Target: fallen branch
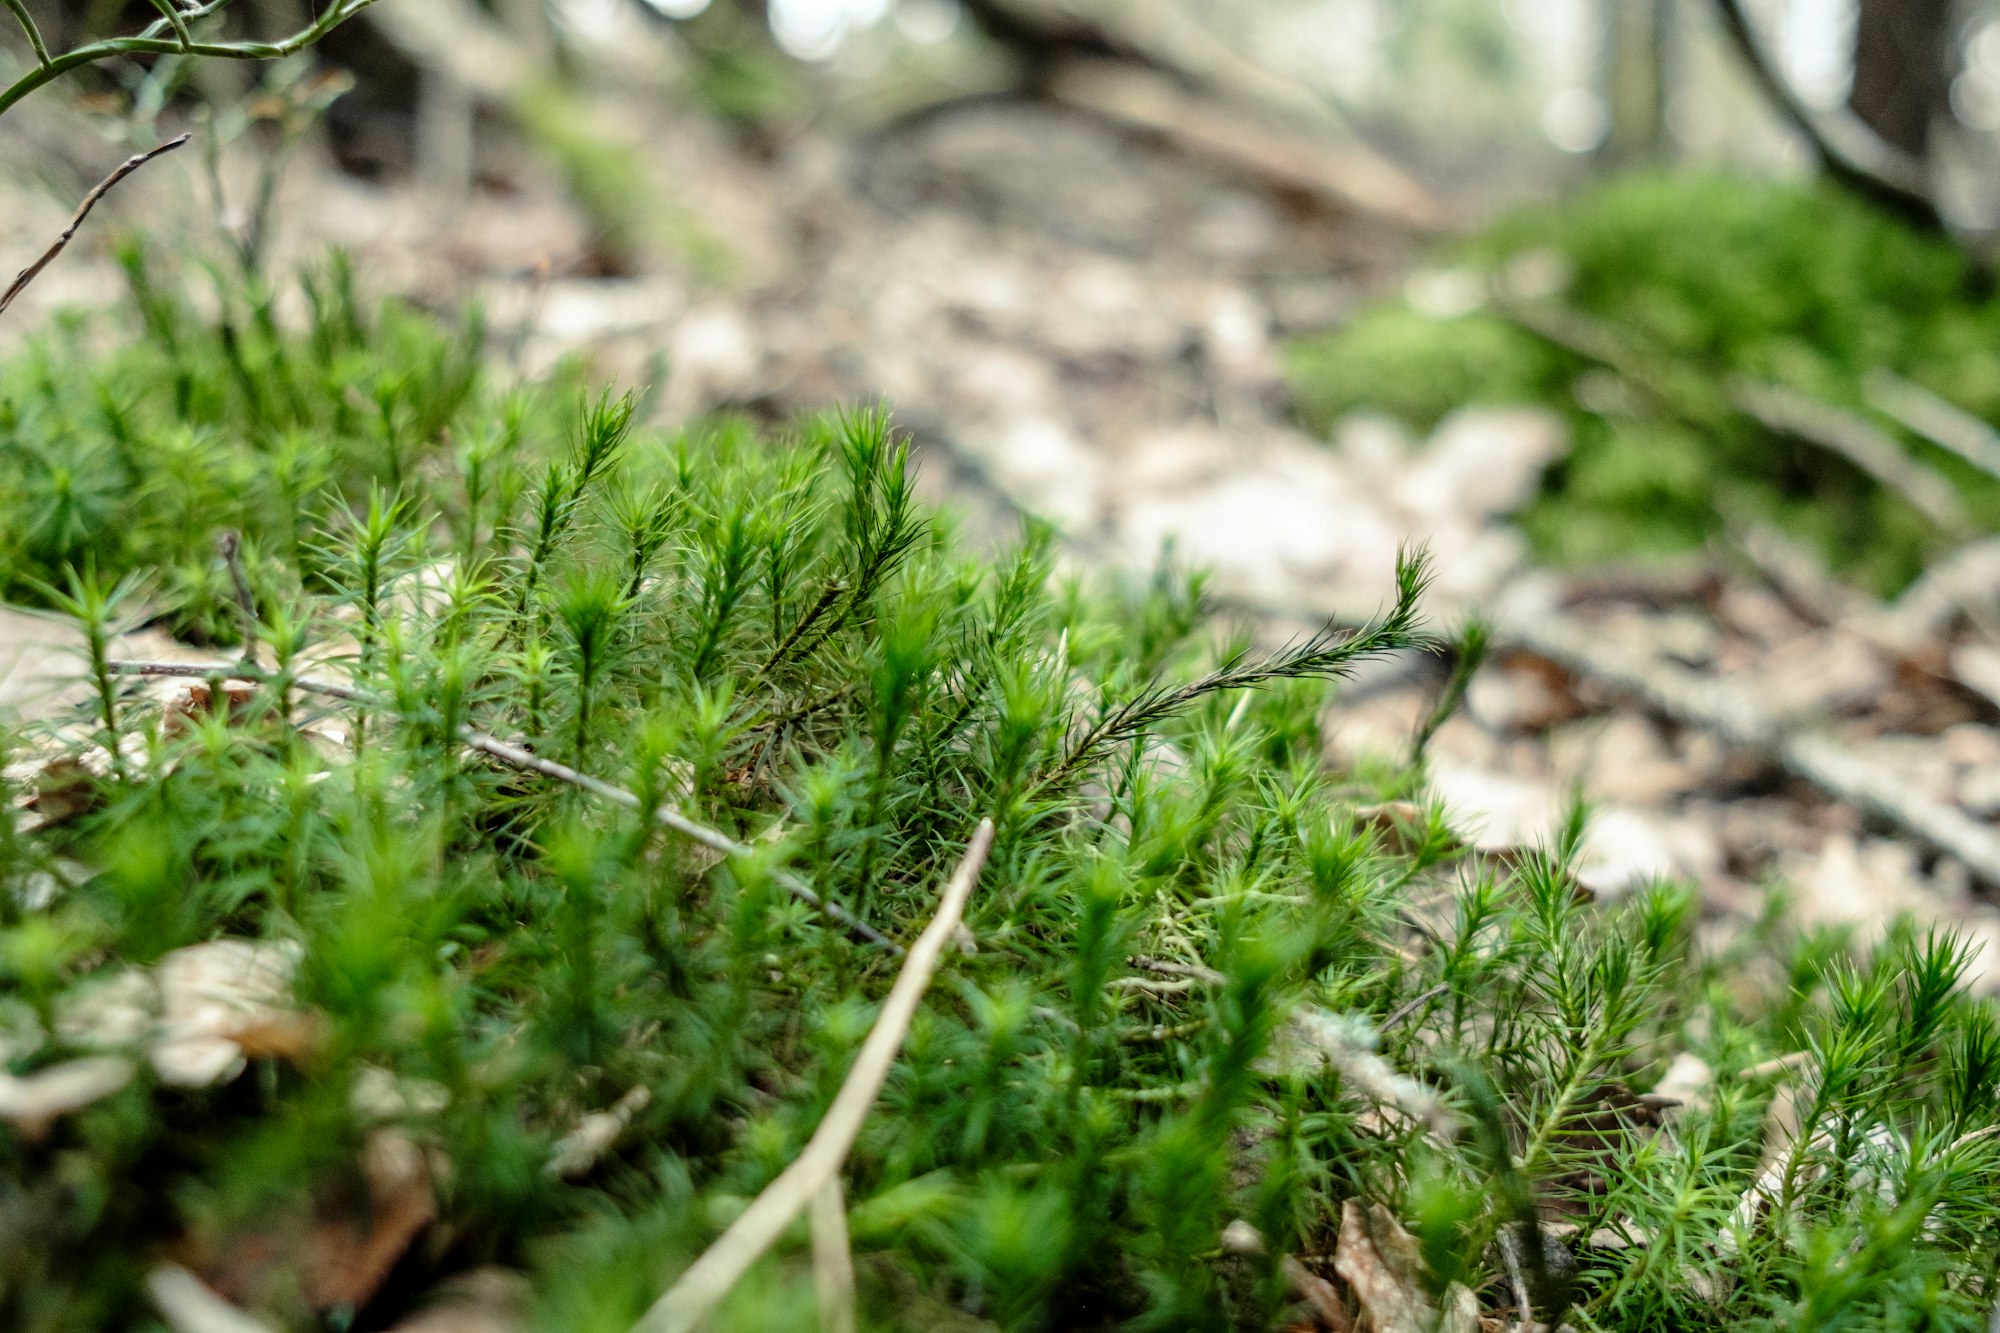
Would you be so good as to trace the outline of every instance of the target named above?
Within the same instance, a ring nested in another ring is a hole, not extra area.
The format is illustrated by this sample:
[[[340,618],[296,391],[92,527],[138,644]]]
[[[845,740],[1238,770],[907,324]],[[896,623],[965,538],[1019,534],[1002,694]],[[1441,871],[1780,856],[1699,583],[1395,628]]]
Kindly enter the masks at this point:
[[[1504,640],[1637,700],[1674,722],[1710,732],[1730,746],[1765,757],[1798,778],[1957,859],[1988,885],[2000,888],[2000,832],[1913,788],[1910,783],[1828,737],[1782,727],[1748,698],[1725,683],[1703,678],[1667,663],[1629,658],[1600,632],[1563,616],[1511,619],[1499,631]]]
[[[991,818],[979,824],[960,863],[945,889],[936,915],[912,948],[847,1078],[803,1151],[635,1324],[632,1333],[691,1333],[814,1198],[837,1176],[888,1075],[946,944],[953,936],[993,843],[995,829]]]
[[[1951,452],[1987,474],[2000,479],[2000,434],[1987,422],[1932,391],[1887,370],[1875,370],[1863,380],[1869,404],[1909,430]]]
[[[630,809],[642,809],[640,797],[622,788],[465,725],[460,727],[459,739],[468,747],[515,768],[549,777]],[[269,673],[238,663],[190,663],[155,661],[114,660],[107,664],[116,675],[202,679],[222,678],[271,683],[275,678]],[[819,911],[857,937],[901,957],[902,947],[840,906],[825,899],[797,877],[781,870],[773,876],[787,892]],[[720,831],[688,818],[673,807],[659,806],[653,814],[657,822],[693,842],[729,857],[748,854],[749,848]],[[386,708],[385,702],[363,691],[336,682],[312,677],[294,677],[288,682],[293,689],[365,705]]]
[[[1730,399],[1740,410],[1769,429],[1838,454],[1885,488],[1898,493],[1939,527],[1961,532],[1967,525],[1966,513],[1956,488],[1948,479],[1912,456],[1893,439],[1857,415],[1784,386],[1736,380],[1730,387]]]
[[[1357,210],[1426,232],[1442,229],[1448,220],[1444,206],[1402,171],[1354,140],[1310,134],[1275,126],[1212,97],[1191,91],[1165,74],[1131,62],[1093,59],[1062,61],[1048,77],[1046,91],[1055,101],[1161,137],[1190,155],[1211,160],[1289,196],[1340,209]]]
[[[1728,37],[1753,80],[1786,122],[1805,139],[1824,170],[1845,187],[1933,231],[1947,230],[1939,208],[1930,192],[1923,163],[1884,139],[1854,116],[1815,112],[1796,95],[1771,58],[1739,0],[1716,0],[1716,10]]]
[[[1962,533],[1968,526],[1965,509],[1954,484],[1861,416],[1786,386],[1739,378],[1725,386],[1727,408],[1750,418],[1766,429],[1834,453],[1903,498],[1939,527]],[[1683,383],[1658,368],[1659,353],[1636,345],[1622,331],[1575,310],[1542,303],[1531,304],[1501,299],[1495,302],[1497,311],[1518,326],[1569,353],[1600,364],[1624,378],[1664,410],[1700,430],[1714,426],[1718,410],[1697,402]]]
[[[856,1333],[857,1323],[855,1292],[856,1287],[842,1184],[837,1173],[812,1196],[810,1217],[815,1283],[820,1333]]]
[[[23,269],[0,297],[0,316],[4,314],[14,302],[65,250],[98,203],[122,181],[152,161],[186,145],[192,136],[184,135],[129,158],[86,195],[64,230],[39,258]]]

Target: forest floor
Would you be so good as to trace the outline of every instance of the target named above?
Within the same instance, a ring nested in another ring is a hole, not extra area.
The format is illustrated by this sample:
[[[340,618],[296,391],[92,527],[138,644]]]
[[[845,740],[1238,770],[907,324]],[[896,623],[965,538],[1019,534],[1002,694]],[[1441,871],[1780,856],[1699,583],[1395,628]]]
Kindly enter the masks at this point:
[[[2000,810],[2000,640],[1976,622],[2000,572],[1992,547],[1977,540],[1890,605],[1841,584],[1771,531],[1669,562],[1579,571],[1538,569],[1508,518],[1567,447],[1562,422],[1537,408],[1469,407],[1420,440],[1382,419],[1350,418],[1327,441],[1298,426],[1281,367],[1284,338],[1326,327],[1386,293],[1438,308],[1464,299],[1453,274],[1425,268],[1425,243],[1397,226],[1288,195],[1161,141],[1044,103],[972,101],[844,145],[812,136],[755,148],[702,123],[649,150],[655,174],[683,202],[681,255],[610,277],[590,275],[591,224],[547,169],[517,160],[456,201],[416,187],[364,185],[301,157],[282,191],[279,264],[339,243],[376,287],[439,305],[477,294],[502,352],[527,373],[579,352],[606,378],[656,387],[651,410],[671,421],[732,409],[775,421],[826,403],[883,400],[918,440],[928,489],[957,507],[975,538],[998,541],[1028,512],[1056,522],[1076,563],[1144,572],[1164,556],[1213,571],[1212,596],[1279,639],[1329,613],[1358,617],[1383,602],[1399,544],[1428,541],[1441,570],[1432,623],[1447,630],[1475,609],[1496,619],[1499,649],[1470,685],[1469,706],[1431,742],[1428,774],[1459,828],[1491,850],[1545,839],[1575,791],[1596,805],[1585,884],[1604,898],[1658,875],[1698,881],[1717,930],[1761,916],[1775,884],[1804,924],[1850,924],[1866,939],[1901,914],[1959,924],[1988,947],[1981,989],[2000,989],[2000,841],[1984,821]],[[1334,742],[1348,760],[1402,752],[1446,665],[1419,658],[1356,681],[1339,703]],[[15,326],[68,302],[110,300],[119,285],[110,261],[77,254],[36,289]],[[0,703],[47,693],[47,646],[13,629],[0,635]],[[135,188],[125,210],[208,208],[196,163]],[[46,199],[8,206],[10,247],[58,226],[63,211]]]

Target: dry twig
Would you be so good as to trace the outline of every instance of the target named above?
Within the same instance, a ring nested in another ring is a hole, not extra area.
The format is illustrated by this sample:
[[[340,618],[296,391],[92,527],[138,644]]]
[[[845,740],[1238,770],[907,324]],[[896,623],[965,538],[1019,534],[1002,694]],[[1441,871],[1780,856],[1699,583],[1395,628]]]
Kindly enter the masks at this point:
[[[813,1195],[810,1216],[816,1294],[821,1333],[855,1333],[857,1325],[854,1273],[842,1183],[837,1173]]]
[[[1886,370],[1875,370],[1866,377],[1863,385],[1870,405],[1918,435],[1951,452],[1991,476],[2000,478],[2000,434],[1987,422],[1927,388]]]
[[[4,314],[11,305],[65,250],[95,207],[119,183],[150,162],[182,147],[190,141],[191,135],[184,134],[128,159],[90,191],[84,198],[65,229],[36,260],[20,272],[0,298],[0,316]]]
[[[1780,385],[1740,381],[1731,385],[1730,399],[1740,410],[1772,431],[1813,444],[1841,456],[1886,488],[1899,494],[1934,523],[1946,529],[1961,530],[1966,526],[1966,513],[1956,488],[1949,480],[1905,451],[1897,442],[1857,415]]]
[[[549,777],[630,809],[642,809],[641,799],[630,791],[465,725],[458,734],[465,746],[515,768]],[[270,683],[270,674],[239,663],[190,663],[155,661],[115,660],[108,664],[114,674],[199,679],[225,678]],[[828,901],[794,875],[780,871],[773,876],[787,892],[821,912],[851,934],[900,956],[902,947],[837,904]],[[670,806],[659,806],[653,814],[657,822],[693,842],[729,857],[747,854],[748,848],[720,831],[694,821]],[[387,705],[366,692],[332,681],[310,677],[294,677],[289,683],[292,688],[349,702],[379,707]]]
[[[2000,887],[2000,832],[1913,788],[1908,782],[1825,736],[1780,726],[1747,697],[1724,682],[1703,679],[1671,664],[1629,657],[1588,626],[1559,616],[1513,619],[1500,630],[1505,640],[1621,693],[1631,696],[1680,724],[1706,730],[1733,747],[1764,756],[1797,777],[1963,862],[1983,882]]]
[[[690,1333],[839,1171],[886,1080],[941,955],[956,929],[992,845],[995,829],[991,818],[982,820],[945,889],[937,914],[910,950],[899,975],[846,1080],[804,1150],[636,1323],[632,1333]]]

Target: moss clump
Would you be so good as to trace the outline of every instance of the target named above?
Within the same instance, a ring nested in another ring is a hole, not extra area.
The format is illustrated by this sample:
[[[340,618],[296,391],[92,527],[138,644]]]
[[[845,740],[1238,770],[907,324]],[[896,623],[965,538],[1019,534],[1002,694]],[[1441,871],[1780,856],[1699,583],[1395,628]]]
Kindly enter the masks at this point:
[[[1946,540],[1903,501],[1825,450],[1776,437],[1733,410],[1726,387],[1736,376],[1787,385],[1873,419],[1865,384],[1871,370],[1894,370],[1983,417],[2000,416],[2000,308],[1983,277],[1954,245],[1915,232],[1836,192],[1726,176],[1679,173],[1623,177],[1570,200],[1508,217],[1463,247],[1459,259],[1497,275],[1527,256],[1544,265],[1552,256],[1569,275],[1557,302],[1614,330],[1647,382],[1631,383],[1507,320],[1504,310],[1439,320],[1394,306],[1296,346],[1290,363],[1294,392],[1308,423],[1323,431],[1339,412],[1362,406],[1384,407],[1423,429],[1457,403],[1502,400],[1549,403],[1569,419],[1576,448],[1522,522],[1546,558],[1579,563],[1684,548],[1715,536],[1724,512],[1762,515],[1818,543],[1837,567],[1885,592],[1907,583]],[[1910,452],[1955,481],[1979,527],[2000,526],[2000,484],[1927,441],[1905,436]]]
[[[844,1172],[869,1327],[1283,1328],[1295,1320],[1282,1255],[1329,1270],[1343,1200],[1375,1201],[1407,1225],[1424,1260],[1413,1290],[1463,1283],[1491,1318],[1512,1317],[1502,1236],[1551,1218],[1536,1315],[1599,1329],[1978,1326],[2000,1249],[2000,1030],[1991,1004],[1966,997],[1956,942],[1897,935],[1873,955],[1769,925],[1724,955],[1692,949],[1693,894],[1661,885],[1600,907],[1576,891],[1581,813],[1546,847],[1498,865],[1466,854],[1435,813],[1376,803],[1414,792],[1422,774],[1390,764],[1373,780],[1325,767],[1320,724],[1332,675],[1360,655],[1412,642],[1421,571],[1410,566],[1375,626],[1249,657],[1207,632],[1197,597],[1171,573],[1135,589],[1053,581],[1046,532],[989,562],[967,558],[912,497],[906,454],[879,416],[819,418],[775,439],[729,422],[665,436],[634,427],[630,404],[550,385],[498,400],[475,375],[456,412],[390,464],[314,414],[349,396],[297,375],[306,439],[329,467],[295,489],[269,435],[217,443],[231,482],[188,481],[170,455],[140,446],[120,465],[179,520],[82,519],[68,549],[105,555],[95,574],[13,557],[99,641],[137,594],[106,588],[111,568],[194,560],[224,523],[241,523],[265,671],[228,706],[169,702],[109,676],[77,715],[12,737],[8,781],[31,818],[0,823],[0,1032],[10,1081],[93,1057],[131,1060],[129,1083],[43,1123],[0,1121],[0,1324],[38,1331],[151,1327],[140,1278],[166,1253],[289,1328],[387,1327],[441,1279],[491,1263],[531,1274],[537,1327],[621,1330],[804,1144],[846,1072],[896,962],[790,892],[788,874],[892,940],[913,938],[975,822],[993,816],[999,841],[968,918],[978,952],[952,955]],[[147,1025],[105,1022],[104,998],[147,986],[167,952],[222,938],[268,944],[291,977],[235,1078],[168,1080]],[[103,448],[110,428],[88,405],[114,364],[128,416],[162,432],[200,424],[168,347],[38,358],[49,402],[11,427],[14,449]],[[373,1283],[325,1257],[401,1215],[369,1192],[384,1140],[420,1150],[437,1214]],[[810,1269],[790,1244],[739,1291],[717,1328],[795,1328],[810,1317]],[[468,750],[466,725],[636,792],[632,810]],[[1715,1067],[1711,1092],[1670,1122],[1638,1096],[1687,1051]],[[594,1160],[549,1168],[583,1116],[622,1103],[630,1123]],[[668,803],[747,845],[723,860],[669,837],[650,814]],[[1764,1120],[1782,1078],[1808,1130],[1766,1162]],[[361,697],[316,696],[297,676],[315,645]],[[231,494],[297,495],[309,532],[277,501],[223,507]],[[1262,1249],[1221,1243],[1238,1218],[1257,1228]],[[183,320],[169,327],[185,348],[216,338]],[[1746,1070],[1798,1050],[1780,1077]]]

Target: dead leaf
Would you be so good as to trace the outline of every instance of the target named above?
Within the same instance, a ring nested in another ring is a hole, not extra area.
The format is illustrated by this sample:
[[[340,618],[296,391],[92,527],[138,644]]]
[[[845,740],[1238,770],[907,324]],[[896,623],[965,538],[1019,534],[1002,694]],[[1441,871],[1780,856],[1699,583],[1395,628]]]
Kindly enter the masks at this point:
[[[147,1290],[155,1306],[174,1333],[272,1333],[269,1326],[233,1305],[208,1287],[186,1269],[174,1264],[164,1264],[150,1271],[146,1280]]]
[[[531,1293],[528,1278],[512,1270],[498,1267],[483,1267],[459,1276],[440,1286],[417,1312],[393,1326],[389,1333],[517,1333],[527,1327]]]
[[[1690,1052],[1678,1053],[1653,1089],[1651,1095],[1663,1103],[1699,1110],[1707,1108],[1714,1081],[1713,1070],[1705,1061]]]
[[[1406,853],[1415,849],[1429,823],[1426,808],[1411,801],[1392,801],[1355,807],[1350,813],[1355,826],[1374,830],[1383,835],[1385,847],[1395,852]],[[1455,838],[1449,838],[1445,846],[1454,849],[1460,845]]]
[[[1368,1318],[1372,1333],[1476,1333],[1478,1323],[1477,1303],[1470,1290],[1455,1282],[1445,1291],[1442,1313],[1424,1285],[1424,1265],[1416,1242],[1386,1208],[1350,1199],[1344,1202],[1334,1264],[1336,1272],[1350,1286]]]
[[[0,1118],[12,1122],[22,1137],[32,1142],[43,1137],[56,1119],[99,1102],[126,1087],[136,1071],[132,1061],[119,1056],[92,1056],[60,1063],[22,1077],[0,1072]]]
[[[203,1087],[232,1078],[244,1067],[245,1051],[236,1039],[238,1032],[261,1032],[290,1013],[290,982],[304,951],[297,942],[227,939],[188,947],[168,953],[154,969],[161,996],[161,1021],[149,1055],[163,1082],[179,1086]]]
[[[417,1143],[396,1130],[384,1129],[370,1133],[362,1152],[359,1186],[322,1200],[304,1243],[300,1289],[315,1311],[364,1308],[414,1240],[438,1215],[430,1167]]]

